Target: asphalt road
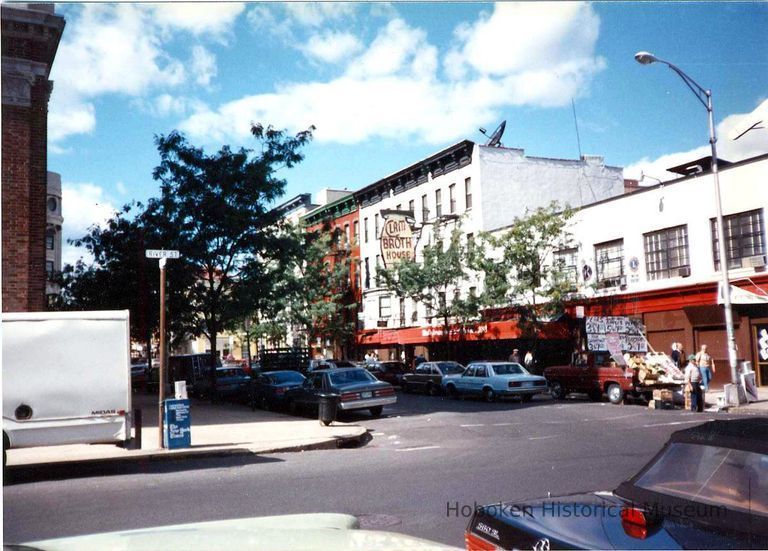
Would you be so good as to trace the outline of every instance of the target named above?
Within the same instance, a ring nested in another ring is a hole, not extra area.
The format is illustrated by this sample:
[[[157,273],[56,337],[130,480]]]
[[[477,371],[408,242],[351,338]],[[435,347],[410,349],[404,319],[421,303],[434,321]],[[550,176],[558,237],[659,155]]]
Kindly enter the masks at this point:
[[[489,404],[472,400],[456,401],[440,397],[400,395],[398,405],[385,409],[385,416],[375,420],[362,413],[351,417],[371,429],[372,440],[361,448],[254,456],[226,457],[108,467],[86,471],[69,470],[20,472],[3,488],[4,543],[16,543],[46,538],[199,521],[306,512],[340,512],[359,516],[364,527],[402,532],[462,547],[467,518],[463,513],[476,504],[535,498],[585,491],[611,489],[632,475],[659,450],[673,431],[727,415],[673,411],[651,411],[641,405],[617,406],[572,399],[559,403],[543,396],[526,405],[513,401]]]

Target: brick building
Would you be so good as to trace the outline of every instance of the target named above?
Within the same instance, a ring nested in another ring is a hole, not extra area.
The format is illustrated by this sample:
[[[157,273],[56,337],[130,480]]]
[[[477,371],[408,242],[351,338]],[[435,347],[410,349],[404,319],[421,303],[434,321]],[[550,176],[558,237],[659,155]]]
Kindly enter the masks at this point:
[[[46,309],[46,259],[47,145],[47,125],[48,103],[52,85],[49,76],[65,23],[63,18],[54,14],[52,4],[14,4],[1,7],[2,36],[2,311],[38,311]]]

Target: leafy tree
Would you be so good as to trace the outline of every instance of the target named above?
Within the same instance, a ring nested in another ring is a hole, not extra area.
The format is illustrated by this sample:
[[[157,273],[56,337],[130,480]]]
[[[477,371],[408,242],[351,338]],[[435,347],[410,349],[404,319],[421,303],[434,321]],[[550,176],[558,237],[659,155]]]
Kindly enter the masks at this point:
[[[354,320],[350,317],[357,306],[350,279],[352,261],[349,250],[341,240],[342,235],[338,230],[333,232],[327,224],[323,229],[310,232],[301,227],[292,227],[289,232],[289,240],[295,247],[292,252],[292,263],[276,287],[276,300],[272,305],[272,311],[268,321],[260,324],[258,331],[266,337],[284,336],[290,327],[298,329],[305,344],[311,346],[318,339],[330,341],[346,350],[354,333]]]
[[[478,316],[480,302],[478,297],[471,294],[463,298],[458,292],[461,284],[467,280],[470,274],[468,263],[471,248],[462,242],[462,234],[459,227],[454,228],[446,244],[442,238],[440,225],[434,229],[433,239],[422,248],[421,253],[422,259],[412,262],[401,262],[390,268],[376,271],[379,283],[400,298],[409,298],[426,306],[427,311],[442,321],[444,340],[450,345],[450,332],[453,324],[458,324],[462,338],[465,326]]]
[[[575,297],[575,274],[567,272],[567,267],[554,259],[554,252],[573,248],[573,239],[566,226],[573,215],[573,210],[553,202],[547,206],[538,208],[522,217],[516,217],[508,231],[498,235],[482,234],[478,237],[482,244],[470,260],[471,265],[484,275],[484,288],[479,301],[487,308],[511,306],[518,317],[518,322],[523,334],[534,339],[546,321],[562,313],[566,300]],[[498,256],[484,254],[488,250],[498,250]]]
[[[217,354],[216,339],[219,332],[236,327],[248,314],[267,308],[267,302],[274,297],[274,286],[290,263],[291,240],[289,235],[281,231],[281,213],[272,208],[272,204],[284,193],[285,183],[277,174],[278,169],[292,167],[303,159],[302,148],[311,140],[314,127],[290,137],[283,131],[257,124],[252,126],[252,135],[262,144],[259,154],[244,148],[234,151],[227,145],[211,155],[191,145],[177,132],[155,138],[161,161],[154,171],[154,178],[160,182],[161,195],[154,203],[149,223],[165,237],[165,248],[179,249],[182,258],[175,262],[183,266],[195,279],[182,290],[191,316],[188,332],[196,335],[204,334],[211,343],[212,366]],[[217,374],[212,370],[213,385]]]

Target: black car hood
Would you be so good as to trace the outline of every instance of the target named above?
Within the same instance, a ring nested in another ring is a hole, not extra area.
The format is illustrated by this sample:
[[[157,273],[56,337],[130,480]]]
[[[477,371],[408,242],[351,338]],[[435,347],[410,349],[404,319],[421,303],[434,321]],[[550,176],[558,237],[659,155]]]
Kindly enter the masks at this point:
[[[687,518],[663,516],[657,525],[649,529],[646,538],[637,538],[626,533],[621,520],[621,509],[630,503],[611,492],[599,492],[523,502],[494,504],[488,505],[474,515],[469,529],[479,536],[505,548],[532,549],[539,542],[546,539],[550,549],[729,549],[768,548],[768,537],[704,525]]]

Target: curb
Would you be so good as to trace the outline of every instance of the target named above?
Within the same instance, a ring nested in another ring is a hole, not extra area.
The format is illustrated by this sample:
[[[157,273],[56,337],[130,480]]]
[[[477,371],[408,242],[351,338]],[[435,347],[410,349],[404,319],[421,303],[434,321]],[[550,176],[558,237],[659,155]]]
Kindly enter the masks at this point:
[[[261,455],[280,453],[293,453],[307,451],[336,449],[344,447],[350,447],[367,443],[368,430],[361,426],[362,433],[352,436],[335,436],[311,443],[260,449],[244,447],[205,447],[194,449],[185,449],[176,451],[164,450],[158,450],[153,453],[108,457],[77,459],[62,461],[51,461],[39,463],[25,463],[16,465],[12,464],[6,466],[7,472],[11,473],[16,470],[21,470],[30,468],[39,469],[47,467],[58,467],[75,465],[82,466],[94,466],[112,464],[148,462],[164,462],[194,458],[232,457],[236,456]]]

